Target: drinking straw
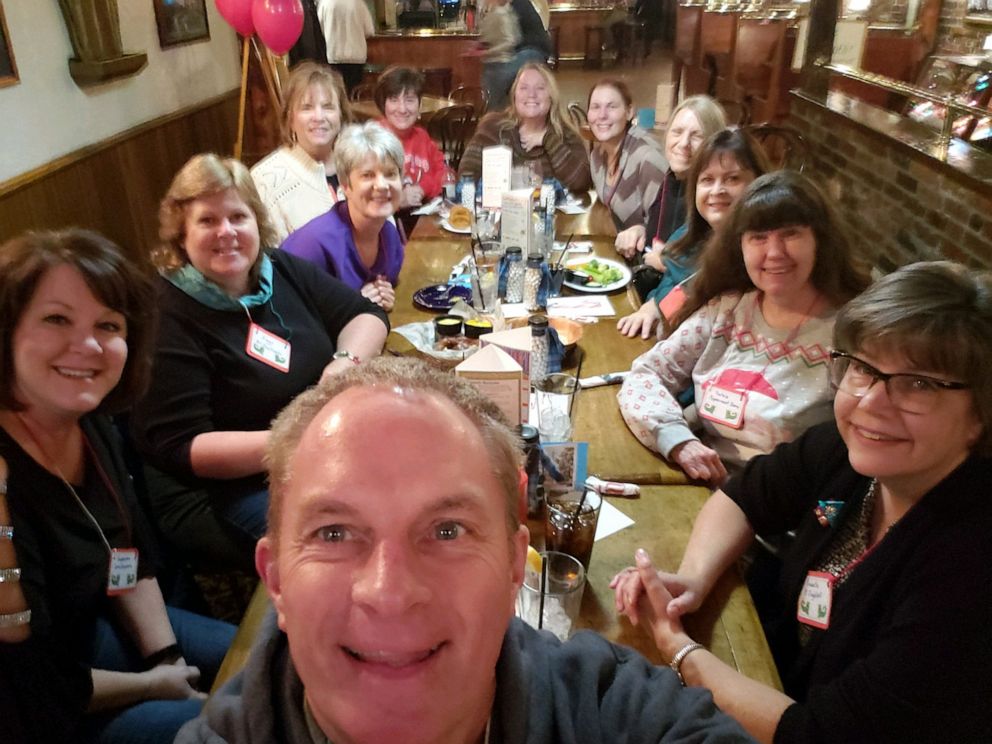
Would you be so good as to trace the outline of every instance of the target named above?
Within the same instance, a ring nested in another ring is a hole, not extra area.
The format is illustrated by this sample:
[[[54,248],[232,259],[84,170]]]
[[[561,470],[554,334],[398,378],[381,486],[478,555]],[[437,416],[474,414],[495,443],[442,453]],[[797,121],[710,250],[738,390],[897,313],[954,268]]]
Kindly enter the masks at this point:
[[[584,353],[580,348],[579,359],[575,376],[575,383],[570,396],[568,410],[568,417],[571,419],[574,402],[579,385],[579,381],[581,373],[582,366],[584,359]]]
[[[479,245],[479,251],[482,252],[481,240],[479,239],[477,235],[472,235],[470,242],[470,246],[473,257],[473,261],[475,278],[479,288],[479,295],[482,312],[487,310],[485,303],[482,289],[481,276],[478,263],[478,255],[476,251],[476,241]]]
[[[545,596],[547,584],[548,562],[548,556],[541,554],[541,575],[539,591],[539,602],[538,625],[539,630],[543,628],[543,617],[545,600]]]
[[[553,268],[556,270],[560,269],[564,258],[570,247],[575,234],[574,231],[568,238],[562,250],[556,263]]]

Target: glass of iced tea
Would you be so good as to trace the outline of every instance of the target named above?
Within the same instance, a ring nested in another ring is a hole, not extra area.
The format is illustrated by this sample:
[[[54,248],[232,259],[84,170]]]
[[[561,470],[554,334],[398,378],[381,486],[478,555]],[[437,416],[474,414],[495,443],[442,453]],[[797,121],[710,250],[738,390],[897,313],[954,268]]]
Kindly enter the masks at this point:
[[[545,532],[546,550],[563,552],[573,556],[581,562],[584,568],[588,570],[602,501],[599,494],[590,489],[585,491],[569,491],[548,496]]]

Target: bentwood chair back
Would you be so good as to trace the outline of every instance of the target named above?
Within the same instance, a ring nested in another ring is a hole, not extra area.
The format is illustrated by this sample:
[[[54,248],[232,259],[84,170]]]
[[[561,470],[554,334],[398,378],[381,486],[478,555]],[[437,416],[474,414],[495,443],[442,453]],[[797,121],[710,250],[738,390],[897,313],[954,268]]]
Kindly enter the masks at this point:
[[[448,157],[448,162],[453,169],[457,170],[467,142],[474,133],[477,121],[474,108],[471,104],[461,104],[448,107],[440,111],[430,119],[427,125],[428,133],[438,143],[440,148]]]
[[[797,130],[791,127],[767,124],[752,124],[742,129],[754,137],[762,148],[775,169],[787,169],[803,172],[810,154],[809,144],[805,137]]]
[[[350,100],[355,101],[373,100],[376,84],[371,82],[364,82],[355,86],[350,93]]]
[[[456,104],[472,104],[477,118],[481,118],[487,112],[489,104],[489,97],[487,92],[482,88],[478,86],[471,86],[461,85],[454,89],[448,96],[448,100]]]
[[[581,131],[583,128],[588,127],[588,119],[586,110],[581,104],[575,101],[571,101],[567,106],[568,112],[575,127]]]

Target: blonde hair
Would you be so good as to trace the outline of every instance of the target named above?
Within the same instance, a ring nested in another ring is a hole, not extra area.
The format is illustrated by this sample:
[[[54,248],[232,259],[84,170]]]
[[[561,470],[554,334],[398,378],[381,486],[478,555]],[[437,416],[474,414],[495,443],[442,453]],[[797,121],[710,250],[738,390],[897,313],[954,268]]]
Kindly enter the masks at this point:
[[[159,237],[162,242],[151,251],[151,261],[159,270],[169,272],[181,268],[189,262],[184,246],[186,217],[190,204],[198,199],[228,190],[233,188],[253,213],[257,222],[261,248],[274,247],[278,242],[278,237],[247,168],[238,160],[231,158],[222,158],[212,152],[193,156],[177,173],[160,204],[159,213]],[[252,268],[253,279],[258,262]]]
[[[548,126],[557,136],[563,138],[567,128],[577,136],[581,136],[569,117],[562,109],[560,91],[553,73],[543,64],[531,62],[523,65],[519,70],[512,85],[509,96],[509,103],[505,113],[507,118],[513,121],[515,126],[520,126],[521,120],[515,107],[515,96],[520,80],[525,72],[532,70],[540,74],[545,81],[549,92],[550,104],[548,115]]]
[[[340,74],[328,65],[308,60],[301,62],[292,68],[288,79],[283,89],[284,99],[280,123],[283,143],[289,146],[295,145],[295,136],[292,130],[291,121],[304,97],[313,85],[321,86],[326,93],[333,93],[340,111],[342,126],[352,121],[352,117],[345,87]]]
[[[702,130],[703,138],[705,140],[727,127],[725,111],[719,103],[708,95],[698,94],[686,98],[676,106],[669,119],[669,123],[674,122],[675,118],[684,110],[689,110],[694,114]]]

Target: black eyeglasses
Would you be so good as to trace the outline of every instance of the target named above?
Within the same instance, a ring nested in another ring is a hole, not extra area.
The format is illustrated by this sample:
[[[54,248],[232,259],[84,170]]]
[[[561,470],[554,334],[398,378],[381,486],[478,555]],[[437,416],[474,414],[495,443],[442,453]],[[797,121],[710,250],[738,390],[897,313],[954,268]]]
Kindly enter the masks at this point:
[[[968,384],[912,373],[884,373],[857,357],[842,351],[832,350],[830,354],[830,382],[835,389],[858,398],[864,397],[876,382],[883,381],[890,401],[897,408],[908,413],[925,414],[932,412],[938,402],[941,391],[969,389]]]

